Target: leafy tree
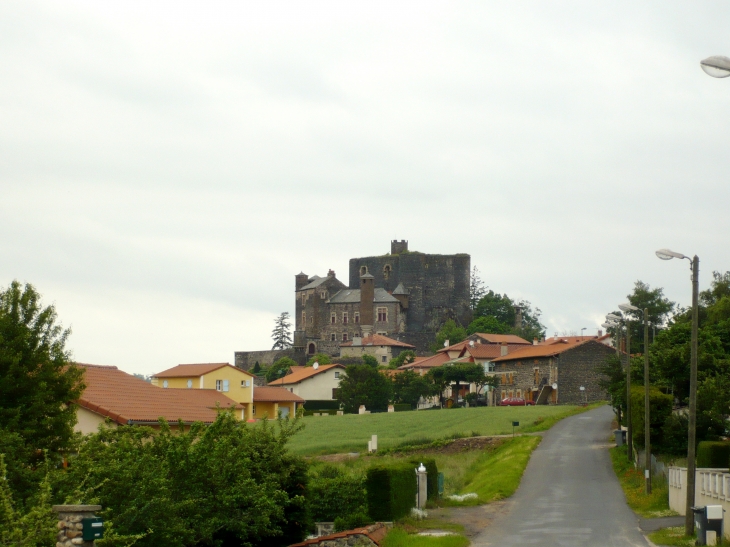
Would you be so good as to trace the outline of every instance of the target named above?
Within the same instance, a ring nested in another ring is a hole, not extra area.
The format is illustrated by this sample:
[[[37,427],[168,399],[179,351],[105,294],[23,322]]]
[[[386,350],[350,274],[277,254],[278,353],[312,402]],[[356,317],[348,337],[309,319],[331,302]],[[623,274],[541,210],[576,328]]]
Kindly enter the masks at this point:
[[[314,355],[307,361],[306,366],[312,366],[316,362],[320,365],[332,364],[332,360],[330,356],[326,354],[322,353],[318,353]]]
[[[662,329],[676,308],[676,304],[667,299],[663,293],[663,289],[658,287],[653,289],[647,284],[637,279],[634,285],[634,290],[627,296],[628,302],[642,310],[647,309],[647,316],[649,327],[650,345],[653,341],[654,332]],[[642,313],[634,312],[623,313],[631,322],[631,354],[644,352],[644,330]],[[613,312],[621,316],[621,312]]]
[[[502,334],[509,334],[512,329],[506,324],[502,323],[492,316],[483,316],[475,319],[467,326],[467,334],[470,335],[477,333]]]
[[[102,428],[99,433],[90,436],[57,484],[60,495],[86,503],[99,503],[103,506],[102,514],[119,536],[142,536],[134,546],[184,547],[198,545],[228,545],[255,544],[281,546],[303,540],[309,525],[305,501],[307,478],[305,461],[286,452],[286,442],[299,428],[298,423],[281,420],[277,427],[264,422],[255,426],[236,420],[232,413],[222,411],[211,426],[196,423],[187,431],[173,431],[163,419],[159,433],[143,427]]]
[[[543,337],[545,333],[545,326],[540,323],[541,310],[538,308],[532,309],[532,304],[526,300],[515,301],[506,294],[502,295],[489,289],[479,301],[474,311],[474,322],[481,318],[494,318],[485,325],[490,330],[473,330],[473,332],[489,332],[497,334],[514,334],[528,340]],[[516,327],[516,307],[521,308],[522,324]],[[475,324],[474,329],[478,329]]]
[[[447,387],[453,384],[455,387],[451,390],[458,393],[461,384],[465,383],[468,384],[474,383],[477,387],[477,393],[483,390],[484,387],[489,386],[497,387],[498,383],[496,376],[486,375],[482,366],[475,363],[461,363],[459,364],[442,366],[433,368],[427,373],[426,377],[433,386],[434,393],[439,395],[440,400],[443,405],[443,393]]]
[[[379,363],[377,359],[372,355],[368,354],[364,354],[361,359],[362,363],[369,366],[373,368],[377,368],[379,367]]]
[[[451,345],[455,344],[464,340],[467,336],[466,329],[456,324],[456,322],[452,319],[448,319],[436,334],[436,339],[434,344],[431,349],[435,352],[443,348],[446,341]]]
[[[411,350],[405,350],[398,354],[398,356],[390,360],[388,368],[392,369],[396,369],[401,366],[405,364],[411,363],[415,360],[416,354]]]
[[[280,349],[286,349],[292,346],[291,331],[291,324],[289,320],[289,312],[282,312],[275,320],[275,326],[272,332],[272,338],[274,342],[271,350]]]
[[[361,404],[371,411],[385,411],[392,397],[392,384],[389,378],[382,374],[378,370],[366,365],[348,365],[345,371],[345,377],[340,380],[339,389],[337,399],[343,406],[345,411],[352,413],[357,412]]]
[[[409,370],[397,373],[393,379],[393,401],[396,403],[405,403],[415,407],[419,401],[421,397],[428,397],[436,394],[433,385],[427,378]]]
[[[282,357],[272,364],[265,373],[265,376],[267,383],[272,382],[287,375],[292,367],[299,365],[294,360],[288,357]]]
[[[472,312],[476,309],[477,305],[486,292],[486,287],[480,277],[478,268],[475,265],[472,269],[470,277],[470,308]]]
[[[254,374],[258,374],[260,371],[261,373],[261,367],[258,361],[256,361],[251,371]]]
[[[618,425],[623,425],[622,418],[625,414],[626,410],[626,376],[624,368],[618,356],[613,355],[608,357],[605,364],[597,369],[599,373],[603,376],[599,381],[599,386],[609,394],[612,407],[617,416]]]
[[[715,304],[724,297],[730,297],[730,270],[722,273],[713,270],[713,279],[711,288],[700,293],[700,301],[704,306],[708,307]]]
[[[57,316],[54,306],[42,307],[40,295],[32,285],[13,281],[9,287],[0,293],[0,448],[12,446],[13,450],[5,452],[9,483],[16,496],[16,502],[22,504],[42,478],[34,470],[39,469],[44,459],[44,449],[53,463],[61,453],[71,448],[73,441],[73,427],[76,421],[75,407],[67,403],[79,398],[84,388],[82,379],[83,371],[70,362],[70,353],[64,348],[70,332],[57,323]]]

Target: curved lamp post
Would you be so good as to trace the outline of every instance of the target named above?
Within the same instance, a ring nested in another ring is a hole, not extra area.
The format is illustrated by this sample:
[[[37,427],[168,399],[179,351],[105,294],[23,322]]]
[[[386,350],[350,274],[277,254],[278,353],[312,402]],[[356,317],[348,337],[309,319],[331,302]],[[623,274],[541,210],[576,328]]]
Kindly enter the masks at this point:
[[[687,483],[686,511],[685,522],[685,535],[692,535],[694,531],[694,522],[691,510],[695,503],[695,472],[696,466],[695,457],[697,385],[698,335],[698,287],[699,259],[696,254],[691,260],[688,256],[666,249],[661,249],[656,252],[657,257],[663,260],[670,260],[674,258],[685,259],[691,261],[692,281],[692,316],[691,339],[690,384],[688,426]]]
[[[700,64],[704,72],[713,77],[718,78],[724,78],[730,76],[730,60],[728,57],[720,56],[712,56],[701,61]]]
[[[630,392],[631,388],[630,365],[630,323],[628,318],[623,318],[615,314],[610,313],[606,315],[607,320],[611,321],[618,324],[625,322],[626,324],[626,340],[627,354],[626,377],[626,412],[627,434],[627,453],[629,462],[633,462],[633,429],[631,419],[631,405]]]
[[[650,431],[650,408],[649,385],[648,324],[648,309],[641,310],[637,307],[627,303],[619,305],[619,309],[624,312],[641,313],[644,325],[644,377],[645,399],[644,419],[645,455],[645,494],[651,494],[651,454]]]

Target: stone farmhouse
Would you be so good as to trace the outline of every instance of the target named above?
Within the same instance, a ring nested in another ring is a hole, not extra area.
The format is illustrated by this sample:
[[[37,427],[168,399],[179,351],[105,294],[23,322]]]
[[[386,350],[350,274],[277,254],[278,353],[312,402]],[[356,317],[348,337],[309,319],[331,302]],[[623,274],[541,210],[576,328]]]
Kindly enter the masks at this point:
[[[387,364],[392,359],[396,357],[404,351],[415,350],[415,346],[401,342],[380,334],[374,334],[364,338],[355,337],[351,342],[345,342],[340,345],[341,357],[361,357],[364,355],[370,355],[376,358],[380,364]]]

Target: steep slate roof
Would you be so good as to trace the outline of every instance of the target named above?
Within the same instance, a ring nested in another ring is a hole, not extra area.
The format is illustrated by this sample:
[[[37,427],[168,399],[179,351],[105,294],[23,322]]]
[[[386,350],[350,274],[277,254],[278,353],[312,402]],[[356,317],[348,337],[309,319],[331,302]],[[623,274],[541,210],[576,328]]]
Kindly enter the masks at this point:
[[[291,402],[304,403],[306,400],[292,393],[288,390],[281,387],[275,387],[264,386],[254,388],[254,396],[253,398],[254,402]]]
[[[303,290],[315,288],[319,286],[323,283],[329,278],[325,277],[322,277],[315,275],[308,279],[312,279],[308,284],[299,289],[300,291]]]
[[[329,303],[359,303],[361,300],[361,289],[342,289],[329,299]],[[374,288],[374,303],[398,303],[399,301],[384,289],[380,288]]]
[[[415,349],[415,346],[389,338],[383,335],[375,334],[361,339],[361,346],[384,346],[400,347],[412,349]],[[354,345],[352,339],[350,341],[340,344],[340,347],[350,347]],[[361,347],[359,346],[353,346],[355,347]]]
[[[106,417],[119,424],[154,423],[161,417],[172,423],[181,420],[185,423],[199,422],[212,423],[217,417],[216,403],[222,408],[242,409],[244,407],[223,394],[214,390],[186,389],[165,389],[156,387],[145,381],[125,373],[113,366],[103,366],[75,363],[84,369],[84,381],[87,387],[76,402],[80,406]]]
[[[409,295],[410,293],[409,289],[405,288],[402,282],[400,282],[393,291],[392,294],[395,295]]]
[[[230,367],[239,372],[252,376],[252,374],[242,369],[240,369],[228,363],[207,363],[205,364],[181,364],[174,367],[153,375],[154,378],[158,378],[198,377],[224,367]]]
[[[575,348],[580,345],[594,341],[595,340],[585,340],[576,342],[557,342],[553,344],[543,345],[533,345],[515,351],[503,357],[499,357],[493,360],[494,363],[523,359],[555,356],[569,349]]]
[[[330,364],[328,365],[321,365],[316,369],[313,367],[298,367],[295,371],[293,366],[292,368],[292,372],[289,374],[268,384],[270,386],[279,386],[298,383],[321,373],[336,367],[337,368],[345,369],[344,365],[336,364]]]

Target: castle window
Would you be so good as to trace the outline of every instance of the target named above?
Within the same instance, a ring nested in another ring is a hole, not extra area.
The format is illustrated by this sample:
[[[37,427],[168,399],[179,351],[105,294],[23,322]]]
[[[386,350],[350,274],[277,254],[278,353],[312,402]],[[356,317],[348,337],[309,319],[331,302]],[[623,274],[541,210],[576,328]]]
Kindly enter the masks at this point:
[[[306,312],[302,312],[302,322],[305,326],[306,324]]]
[[[331,341],[336,341],[336,333],[331,333],[330,338]]]
[[[362,266],[360,269],[360,274],[361,276],[366,274],[368,273],[368,269],[367,266]]]
[[[309,321],[310,325],[314,325],[313,324],[314,317],[310,317]]]
[[[387,308],[382,307],[384,308],[377,308],[377,320],[381,322],[386,322],[387,320]]]
[[[335,324],[336,322],[336,315],[335,313],[331,313],[331,324]]]
[[[342,336],[342,340],[343,342],[347,342],[348,340],[348,335],[347,333],[343,333]]]
[[[359,312],[354,312],[354,321],[355,323],[359,323],[360,321],[360,316]]]
[[[390,274],[392,270],[392,268],[390,264],[386,264],[384,267],[383,272],[383,276],[385,280],[389,279]]]
[[[320,293],[320,298],[322,299],[326,299],[326,294],[328,294],[324,291]]]
[[[347,312],[343,312],[342,316],[342,320],[343,324],[347,324],[348,322],[348,314]]]

